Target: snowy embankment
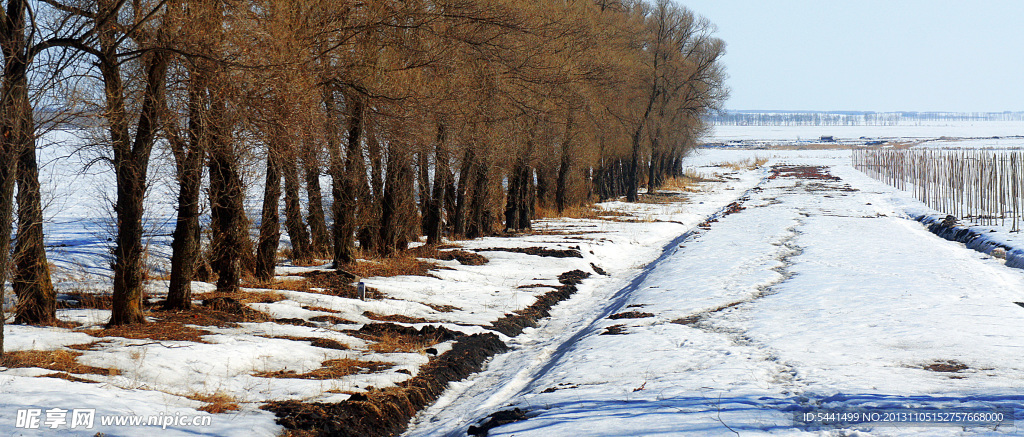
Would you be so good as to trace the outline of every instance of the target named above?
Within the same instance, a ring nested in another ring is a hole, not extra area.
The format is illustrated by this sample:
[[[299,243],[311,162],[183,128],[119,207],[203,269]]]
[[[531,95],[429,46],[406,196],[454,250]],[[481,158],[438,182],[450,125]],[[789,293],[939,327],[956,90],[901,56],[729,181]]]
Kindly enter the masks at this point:
[[[612,299],[614,306],[587,306],[584,301],[561,306],[548,324],[514,340],[519,349],[494,359],[485,371],[463,383],[418,417],[408,436],[462,435],[500,410],[505,420],[486,435],[918,435],[1012,435],[1021,431],[1013,425],[981,427],[942,426],[930,427],[865,425],[822,429],[798,425],[793,414],[817,408],[933,408],[1016,409],[1016,421],[1024,420],[1023,309],[1014,303],[1024,299],[1024,272],[932,234],[907,216],[906,209],[921,205],[909,196],[875,181],[849,167],[847,153],[833,151],[812,153],[773,153],[773,163],[792,165],[753,190],[741,207],[668,248],[660,258],[627,282]],[[703,159],[735,158],[740,152],[708,151]]]
[[[1005,266],[1024,269],[1024,239],[1017,234],[1009,232],[1003,227],[975,225],[969,224],[958,224],[955,218],[951,219],[946,215],[933,210],[910,210],[907,215],[927,226],[930,231],[939,236],[948,240],[963,243],[967,247],[982,253],[1005,259]]]
[[[558,276],[573,269],[591,273],[570,300],[554,308],[551,319],[513,339],[498,335],[513,348],[546,340],[543,336],[563,334],[558,325],[580,319],[572,312],[592,313],[607,307],[609,298],[629,282],[673,240],[736,199],[764,178],[763,170],[737,172],[714,166],[700,169],[704,174],[722,177],[722,181],[703,184],[700,190],[662,203],[603,203],[598,218],[538,220],[533,234],[514,237],[496,237],[456,242],[458,249],[477,253],[489,259],[484,265],[463,265],[460,261],[426,260],[435,265],[427,274],[363,278],[376,297],[366,301],[345,297],[323,289],[298,287],[309,274],[325,267],[280,266],[274,289],[244,289],[253,298],[239,314],[260,316],[254,319],[211,321],[202,311],[191,320],[169,322],[175,315],[153,313],[155,327],[173,332],[125,332],[100,329],[109,317],[109,310],[89,308],[58,309],[59,319],[79,325],[73,328],[6,325],[5,346],[9,352],[42,351],[69,361],[63,364],[47,361],[36,367],[0,368],[0,435],[34,435],[46,432],[17,427],[19,411],[66,409],[68,423],[55,423],[55,430],[72,435],[147,435],[152,428],[102,424],[99,418],[125,414],[135,417],[203,417],[220,398],[227,412],[212,415],[212,424],[199,428],[176,424],[160,430],[160,435],[277,435],[283,430],[272,413],[259,408],[271,401],[338,402],[398,385],[415,377],[424,365],[452,348],[452,341],[388,344],[388,339],[367,334],[363,328],[389,323],[419,329],[432,325],[467,335],[494,331],[493,323],[504,315],[528,308],[559,282]],[[102,291],[104,237],[85,226],[102,203],[101,196],[77,197],[71,187],[56,186],[53,198],[66,200],[56,217],[66,217],[48,225],[57,243],[49,254],[56,266],[82,265],[83,278],[91,278],[87,286],[68,278],[61,291]],[[94,409],[95,426],[72,428],[70,410]],[[196,305],[211,300],[212,286],[196,282]],[[528,253],[536,249],[573,252],[579,255],[557,258]],[[357,363],[343,373],[320,377],[333,363]],[[150,283],[150,301],[160,299],[167,286],[161,280]],[[78,187],[104,175],[75,175]],[[159,239],[154,249],[158,255],[164,247]]]

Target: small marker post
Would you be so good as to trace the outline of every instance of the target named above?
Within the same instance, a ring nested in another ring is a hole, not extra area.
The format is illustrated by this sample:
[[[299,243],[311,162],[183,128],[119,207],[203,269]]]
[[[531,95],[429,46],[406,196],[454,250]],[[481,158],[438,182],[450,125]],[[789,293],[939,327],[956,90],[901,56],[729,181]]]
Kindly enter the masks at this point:
[[[360,300],[365,300],[365,283],[363,282],[359,282],[357,283],[358,295]]]

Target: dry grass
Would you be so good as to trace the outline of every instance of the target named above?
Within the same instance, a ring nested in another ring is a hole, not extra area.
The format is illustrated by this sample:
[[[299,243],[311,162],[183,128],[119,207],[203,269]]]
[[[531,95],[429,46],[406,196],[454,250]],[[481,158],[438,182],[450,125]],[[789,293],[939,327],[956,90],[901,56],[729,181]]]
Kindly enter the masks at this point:
[[[295,341],[309,342],[311,346],[315,347],[338,350],[349,350],[350,348],[346,345],[332,339],[317,337],[307,337],[285,336],[263,336],[267,338],[280,339]]]
[[[699,192],[703,191],[701,184],[708,182],[721,182],[721,179],[710,177],[691,168],[687,168],[682,176],[666,178],[659,190],[680,192]]]
[[[69,293],[63,293],[68,299],[61,299],[57,301],[57,307],[61,309],[73,308],[80,309],[101,309],[110,310],[112,305],[112,294],[102,294],[79,292],[71,292]],[[75,300],[75,303],[70,302]]]
[[[35,350],[13,351],[6,352],[0,360],[0,365],[12,368],[24,368],[33,367],[46,369],[69,374],[119,375],[119,370],[102,368],[84,365],[78,362],[77,358],[83,354],[81,352],[58,349],[45,351]]]
[[[208,331],[197,329],[177,321],[162,321],[119,326],[97,330],[84,331],[88,334],[97,337],[119,337],[131,339],[146,339],[158,341],[185,341],[199,343],[206,343],[201,336],[212,334]],[[203,324],[198,315],[194,324]]]
[[[366,311],[362,315],[372,320],[381,321],[403,323],[428,323],[428,320],[421,318],[395,314],[389,315],[383,315],[368,311]]]
[[[538,205],[535,209],[535,219],[567,218],[584,219],[598,219],[604,212],[594,207],[594,205],[572,205],[564,208],[562,212],[558,212],[557,208],[549,206],[542,206]]]
[[[326,322],[334,324],[358,324],[358,323],[344,318],[332,315],[323,315],[319,316],[310,317],[309,320],[315,322]]]
[[[381,335],[365,336],[363,338],[374,341],[369,346],[370,350],[380,353],[411,353],[421,351],[438,343],[438,339],[429,336],[413,335],[393,332]]]
[[[239,406],[236,400],[232,397],[223,393],[216,393],[214,394],[196,394],[185,396],[190,399],[206,403],[207,404],[197,409],[212,414],[220,414],[225,412],[238,410]]]
[[[301,276],[278,276],[273,278],[268,282],[264,282],[258,281],[253,278],[248,278],[240,283],[240,287],[254,289],[252,288],[262,289],[300,291],[308,291],[310,285],[306,278]],[[262,292],[267,294],[279,296],[278,300],[284,300],[279,294],[270,292]]]
[[[347,265],[342,269],[359,277],[388,277],[408,275],[417,276],[432,276],[428,271],[444,269],[434,263],[421,260],[411,251],[404,251],[389,257],[359,260],[355,263]]]
[[[230,298],[243,304],[256,303],[273,303],[287,299],[279,293],[272,291],[250,291],[240,290],[232,293],[226,293],[214,292],[201,294],[201,298],[205,301],[217,298]],[[270,288],[276,290],[293,290],[289,288],[279,287],[261,287],[264,288]],[[300,277],[299,279],[305,280]]]
[[[750,170],[758,168],[768,162],[768,158],[760,157],[756,157],[743,160],[731,162],[718,163],[714,165],[716,166],[738,171],[741,170]]]
[[[255,373],[254,376],[268,378],[308,379],[317,380],[337,379],[349,375],[368,373],[377,373],[392,367],[391,363],[368,361],[363,361],[347,358],[333,359],[324,361],[321,365],[323,367],[304,373],[299,373],[289,370],[284,370],[272,372],[263,372]]]
[[[409,250],[412,255],[419,258],[426,258],[449,261],[454,260],[458,261],[461,265],[469,265],[476,266],[483,265],[489,262],[489,259],[477,253],[458,249],[450,250],[440,250],[443,248],[447,249],[447,247],[423,245]]]
[[[254,310],[233,298],[222,296],[207,298],[203,303],[216,303],[206,306],[194,306],[191,310],[177,311],[151,311],[146,315],[156,320],[150,322],[83,331],[95,337],[120,337],[134,339],[148,339],[158,341],[186,341],[200,343],[205,343],[202,336],[211,334],[208,330],[199,329],[192,326],[236,327],[239,322],[258,322],[271,320],[267,314]]]
[[[48,374],[37,376],[43,378],[55,378],[62,379],[73,382],[90,383],[99,383],[95,381],[78,377],[77,377],[68,373],[62,372],[57,372],[55,373]]]

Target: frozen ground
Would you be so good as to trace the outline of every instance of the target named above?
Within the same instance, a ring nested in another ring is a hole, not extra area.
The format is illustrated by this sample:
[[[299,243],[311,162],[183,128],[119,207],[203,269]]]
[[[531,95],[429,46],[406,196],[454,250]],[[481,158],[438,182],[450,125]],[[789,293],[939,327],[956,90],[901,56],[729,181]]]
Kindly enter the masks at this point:
[[[844,151],[758,153],[778,164],[822,167],[841,181],[783,173],[749,191],[743,209],[667,246],[662,256],[605,299],[596,302],[581,296],[556,308],[549,323],[514,339],[515,351],[495,358],[485,371],[454,387],[435,405],[418,416],[408,436],[461,435],[495,411],[519,408],[528,418],[492,429],[489,435],[922,435],[1014,435],[1023,432],[1017,427],[955,427],[863,426],[847,429],[818,429],[794,426],[793,412],[812,408],[1015,407],[1017,421],[1024,420],[1024,333],[1024,308],[1014,303],[1024,301],[1024,271],[1004,266],[1001,261],[934,236],[905,214],[920,203],[851,169]],[[710,150],[695,158],[697,162],[729,161],[755,152]],[[627,311],[646,313],[613,320],[608,316]]]

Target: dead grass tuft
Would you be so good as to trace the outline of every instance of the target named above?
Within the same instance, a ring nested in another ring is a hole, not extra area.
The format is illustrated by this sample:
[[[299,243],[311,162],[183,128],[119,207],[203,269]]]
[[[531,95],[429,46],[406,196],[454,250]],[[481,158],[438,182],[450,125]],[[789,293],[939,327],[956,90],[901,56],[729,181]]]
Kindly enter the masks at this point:
[[[427,258],[450,261],[451,260],[457,260],[460,264],[476,266],[483,265],[489,262],[487,258],[479,254],[463,250],[442,250],[438,247],[427,246],[425,245],[409,250],[413,255],[419,258]]]
[[[253,376],[267,378],[309,379],[316,380],[338,379],[345,376],[357,374],[376,373],[388,369],[394,365],[390,363],[371,361],[364,361],[348,358],[342,358],[340,359],[333,359],[324,361],[321,365],[322,367],[306,373],[300,373],[290,370],[283,370],[272,372],[263,372],[255,373]]]
[[[739,161],[727,162],[714,164],[715,166],[738,171],[741,170],[752,170],[760,167],[768,162],[768,158],[759,157],[755,157]]]
[[[236,411],[240,408],[237,402],[233,397],[223,393],[215,393],[206,395],[196,394],[185,396],[190,399],[205,403],[207,404],[197,409],[212,414],[219,414],[231,411]]]
[[[158,341],[184,341],[200,343],[206,343],[201,336],[212,334],[208,331],[197,329],[177,321],[158,321],[152,322],[119,326],[96,330],[84,331],[88,334],[97,337],[120,337],[132,339],[146,339]],[[194,323],[189,319],[190,323],[202,324],[197,315]]]
[[[367,311],[362,314],[371,320],[412,324],[417,323],[428,323],[427,319],[396,314],[386,315],[379,314]]]
[[[359,277],[388,277],[409,275],[414,276],[425,276],[432,277],[429,270],[439,270],[444,268],[437,264],[419,259],[413,251],[404,251],[389,257],[361,260],[348,265],[343,269]]]
[[[334,324],[358,324],[358,323],[341,317],[330,315],[323,315],[319,316],[310,317],[309,320],[315,322],[326,322]]]
[[[259,288],[277,290],[299,291],[308,292],[310,285],[306,278],[301,276],[288,276],[280,277],[274,277],[270,282],[263,282],[257,281],[253,278],[248,278],[240,284],[241,287],[248,288]],[[276,294],[279,298],[275,301],[284,299],[280,294],[269,292],[250,292],[255,294],[264,293],[273,295]]]
[[[53,378],[63,379],[69,381],[73,382],[90,383],[99,383],[95,381],[78,377],[77,377],[68,373],[62,372],[58,372],[54,373],[48,374],[38,376],[38,377]]]
[[[438,312],[452,312],[457,310],[461,310],[461,308],[450,305],[442,305],[432,304],[426,303],[425,305]]]
[[[947,360],[943,361],[939,361],[923,366],[923,369],[934,372],[940,372],[957,373],[970,368],[967,365],[954,360]]]
[[[309,292],[356,299],[359,298],[357,288],[353,284],[353,277],[337,271],[330,270],[328,271],[317,271],[309,272],[303,275],[308,280],[310,287]],[[378,290],[368,287],[366,289],[366,298],[371,299],[381,299],[385,296]]]
[[[457,338],[460,334],[443,327],[429,325],[419,329],[388,323],[375,323],[365,325],[357,331],[351,332],[354,336],[374,342],[368,346],[373,351],[381,353],[410,352],[418,352],[439,343]]]
[[[293,341],[298,341],[309,342],[311,346],[315,347],[338,350],[349,350],[350,348],[346,345],[332,339],[317,337],[307,337],[285,336],[271,336],[266,338],[283,339]]]
[[[650,313],[631,310],[632,311],[621,312],[607,317],[612,320],[623,319],[630,319],[647,318],[654,317],[654,314]]]
[[[23,368],[34,367],[72,374],[119,375],[119,370],[102,368],[84,365],[78,362],[77,358],[83,354],[81,352],[58,349],[56,350],[37,350],[7,351],[0,360],[0,365],[11,368]]]
[[[57,308],[62,309],[101,309],[110,310],[112,306],[112,294],[87,293],[81,292],[70,292],[68,293],[62,293],[64,298],[57,300]]]
[[[659,189],[663,191],[685,192],[690,193],[703,191],[703,184],[709,182],[719,182],[722,180],[709,177],[692,169],[686,169],[683,176],[666,178]]]
[[[271,320],[267,314],[254,310],[231,297],[219,296],[204,300],[204,305],[196,306],[189,310],[177,311],[151,311],[147,315],[156,320],[151,322],[105,328],[105,329],[84,331],[90,335],[97,337],[120,337],[134,339],[148,339],[158,341],[185,341],[205,343],[201,336],[210,335],[209,331],[192,327],[197,326],[235,327],[241,322],[259,322]]]
[[[564,218],[587,219],[598,219],[602,215],[606,215],[604,211],[597,209],[593,204],[587,204],[583,205],[573,205],[565,207],[561,213],[556,208],[548,206],[537,206],[535,209],[535,219]]]

